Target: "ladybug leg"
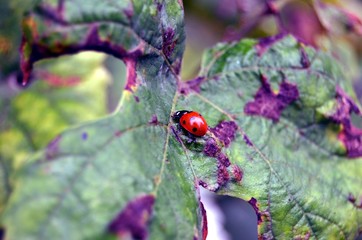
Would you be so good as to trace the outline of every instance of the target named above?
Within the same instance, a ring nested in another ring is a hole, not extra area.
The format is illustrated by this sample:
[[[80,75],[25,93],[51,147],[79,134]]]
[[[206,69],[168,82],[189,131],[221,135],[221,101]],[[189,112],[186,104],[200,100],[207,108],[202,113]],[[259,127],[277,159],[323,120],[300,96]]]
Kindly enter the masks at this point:
[[[187,134],[188,138],[187,143],[190,144],[197,142],[196,141],[196,137],[190,133],[188,131]]]
[[[187,144],[191,144],[195,143],[197,139],[196,139],[195,135],[194,135],[186,130],[179,124],[177,124],[177,130],[180,134],[185,136],[184,140]]]
[[[182,131],[182,128],[180,124],[177,124],[177,129],[179,132]]]
[[[180,124],[177,124],[177,131],[182,135],[186,136],[186,138],[184,138],[184,141],[188,144],[194,143],[196,140],[194,136],[183,128]]]

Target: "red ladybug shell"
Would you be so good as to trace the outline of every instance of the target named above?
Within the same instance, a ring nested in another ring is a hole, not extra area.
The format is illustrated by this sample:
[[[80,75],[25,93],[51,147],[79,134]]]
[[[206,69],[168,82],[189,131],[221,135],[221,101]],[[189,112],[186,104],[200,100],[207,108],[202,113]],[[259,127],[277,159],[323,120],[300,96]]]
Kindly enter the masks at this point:
[[[202,116],[202,115],[197,112],[190,112],[185,114],[181,117],[179,122],[182,127],[189,132],[194,135],[200,137],[205,135],[208,129],[208,126],[205,120]]]

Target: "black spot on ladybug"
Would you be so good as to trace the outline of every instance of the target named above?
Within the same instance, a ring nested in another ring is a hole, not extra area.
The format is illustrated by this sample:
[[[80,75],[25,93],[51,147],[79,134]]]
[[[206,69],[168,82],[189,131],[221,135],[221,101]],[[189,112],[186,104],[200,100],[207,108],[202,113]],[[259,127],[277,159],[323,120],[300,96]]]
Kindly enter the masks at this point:
[[[183,124],[186,124],[186,121],[184,119]]]
[[[202,116],[200,113],[199,116]]]
[[[192,131],[195,132],[197,131],[197,128],[193,128]]]

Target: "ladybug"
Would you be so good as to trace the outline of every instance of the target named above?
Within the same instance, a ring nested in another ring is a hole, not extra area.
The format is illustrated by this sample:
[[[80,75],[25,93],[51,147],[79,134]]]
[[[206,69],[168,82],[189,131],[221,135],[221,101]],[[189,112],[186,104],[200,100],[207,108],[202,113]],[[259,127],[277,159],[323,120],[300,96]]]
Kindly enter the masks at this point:
[[[174,121],[180,124],[181,127],[188,132],[195,136],[200,137],[204,136],[208,130],[208,126],[206,121],[202,116],[200,113],[192,111],[184,110],[180,110],[182,111],[177,111],[173,116]]]

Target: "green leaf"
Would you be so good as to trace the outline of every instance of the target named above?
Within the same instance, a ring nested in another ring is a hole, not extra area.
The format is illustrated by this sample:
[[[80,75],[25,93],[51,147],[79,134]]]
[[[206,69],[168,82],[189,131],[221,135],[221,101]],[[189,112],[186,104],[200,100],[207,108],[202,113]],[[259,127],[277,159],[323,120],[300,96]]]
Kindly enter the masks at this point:
[[[361,118],[361,112],[353,101],[342,89],[350,89],[350,83],[345,80],[338,64],[326,54],[299,43],[292,37],[279,36],[262,41],[246,40],[232,44],[219,44],[204,55],[200,77],[186,84],[181,91],[189,94],[181,97],[177,104],[177,109],[189,108],[202,112],[211,127],[218,125],[210,130],[222,141],[232,141],[229,147],[223,148],[209,140],[202,152],[192,154],[191,160],[196,167],[195,171],[203,186],[218,193],[245,199],[254,207],[258,216],[258,226],[259,236],[263,239],[290,239],[294,238],[331,239],[354,239],[362,229],[361,188],[362,178],[362,130],[355,127],[351,120],[352,113]],[[242,182],[235,184],[235,165],[240,166],[242,173]],[[222,155],[227,155],[231,165],[225,164]],[[205,154],[214,157],[205,159]],[[216,153],[215,148],[222,151]]]
[[[362,132],[351,124],[351,114],[361,115],[359,109],[345,92],[351,86],[344,80],[337,63],[327,55],[302,45],[290,36],[279,36],[263,41],[247,40],[231,44],[221,44],[205,53],[200,76],[192,81],[183,84],[178,77],[184,41],[182,6],[176,1],[168,2],[139,1],[127,2],[107,1],[94,8],[91,3],[74,5],[77,1],[59,1],[58,5],[40,5],[28,18],[26,26],[37,26],[36,31],[31,28],[23,45],[23,70],[28,76],[35,60],[89,49],[103,51],[123,59],[127,66],[127,81],[118,110],[110,116],[63,132],[50,143],[47,148],[35,155],[14,179],[15,187],[4,213],[3,221],[8,239],[55,239],[66,238],[77,239],[115,237],[149,239],[181,239],[204,238],[207,230],[200,218],[206,217],[197,193],[200,185],[212,191],[245,199],[253,206],[258,216],[260,238],[276,238],[353,239],[361,229],[362,218],[359,199],[362,194],[360,187],[362,144]],[[183,108],[201,112],[210,126],[208,134],[201,138],[193,139],[172,121],[172,113]]]

